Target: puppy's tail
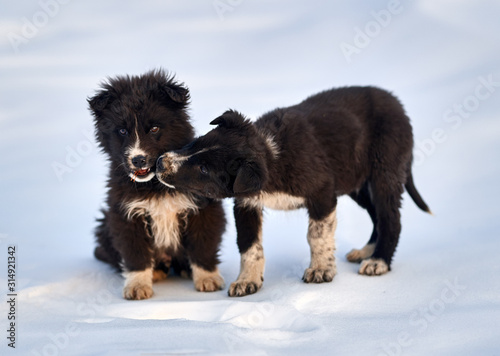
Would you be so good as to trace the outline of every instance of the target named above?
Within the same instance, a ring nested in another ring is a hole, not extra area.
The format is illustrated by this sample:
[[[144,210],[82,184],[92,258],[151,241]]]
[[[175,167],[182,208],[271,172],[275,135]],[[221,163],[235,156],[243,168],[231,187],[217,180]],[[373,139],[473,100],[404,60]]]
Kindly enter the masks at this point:
[[[408,174],[406,184],[405,182],[405,187],[408,193],[417,206],[422,210],[432,215],[433,215],[430,209],[423,199],[420,195],[415,186],[414,183],[411,171],[410,169]]]

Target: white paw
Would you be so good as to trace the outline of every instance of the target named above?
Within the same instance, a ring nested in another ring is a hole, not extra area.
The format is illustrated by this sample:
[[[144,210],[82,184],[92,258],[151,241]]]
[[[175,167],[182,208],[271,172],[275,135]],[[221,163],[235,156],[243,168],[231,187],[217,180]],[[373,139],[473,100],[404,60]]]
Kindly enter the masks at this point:
[[[371,258],[362,261],[359,271],[359,274],[372,276],[377,275],[381,275],[386,273],[389,271],[389,267],[383,259],[379,259]]]
[[[212,275],[195,281],[195,286],[196,290],[204,292],[210,292],[217,291],[223,289],[225,284],[223,279],[222,276],[218,275]]]
[[[140,300],[152,298],[153,292],[152,286],[148,285],[135,284],[133,285],[128,285],[124,287],[123,291],[123,295],[125,299],[132,300]]]
[[[204,292],[211,292],[220,290],[224,288],[224,280],[216,267],[214,271],[209,271],[205,269],[194,264],[191,265],[192,271],[193,279],[196,290]]]
[[[336,274],[336,270],[334,266],[333,268],[326,269],[314,268],[307,268],[304,273],[302,280],[306,283],[316,283],[331,282]]]
[[[126,272],[123,273],[125,280],[125,285],[123,291],[123,298],[130,300],[139,300],[151,298],[153,294],[153,290],[152,286],[153,282],[153,268],[148,268],[142,271]]]
[[[243,296],[256,293],[262,286],[262,281],[241,280],[237,280],[237,281],[232,283],[229,288],[228,293],[228,295],[232,297],[239,296]]]

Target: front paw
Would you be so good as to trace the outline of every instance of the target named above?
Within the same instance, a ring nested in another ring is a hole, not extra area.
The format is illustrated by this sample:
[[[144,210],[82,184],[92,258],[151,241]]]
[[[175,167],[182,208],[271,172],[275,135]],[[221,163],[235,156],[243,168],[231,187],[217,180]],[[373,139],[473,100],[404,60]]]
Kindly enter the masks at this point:
[[[249,281],[243,280],[245,281],[239,281],[233,282],[230,286],[228,291],[228,295],[231,297],[238,297],[256,293],[261,287],[262,286],[262,282]]]
[[[152,287],[153,283],[153,268],[147,268],[147,269],[140,271],[124,272],[125,281],[125,285],[123,291],[123,295],[125,299],[132,300],[137,300],[148,299],[153,295],[153,291]]]
[[[336,272],[335,268],[326,269],[316,268],[307,268],[304,273],[302,280],[306,283],[316,283],[331,282],[335,276]]]
[[[225,285],[224,283],[224,279],[219,275],[212,275],[195,281],[195,286],[196,290],[203,292],[212,292],[217,291],[223,289]]]
[[[123,295],[125,299],[130,300],[139,300],[148,299],[152,297],[153,295],[153,290],[152,286],[148,285],[136,284],[131,284],[133,285],[128,285],[124,287],[123,291]]]
[[[366,259],[362,261],[359,271],[359,274],[371,276],[380,275],[387,273],[389,271],[389,267],[386,262],[382,259],[369,258],[371,259]]]
[[[194,284],[196,290],[204,292],[213,292],[224,288],[224,280],[216,267],[211,271],[199,266],[195,264],[192,264],[191,267]]]

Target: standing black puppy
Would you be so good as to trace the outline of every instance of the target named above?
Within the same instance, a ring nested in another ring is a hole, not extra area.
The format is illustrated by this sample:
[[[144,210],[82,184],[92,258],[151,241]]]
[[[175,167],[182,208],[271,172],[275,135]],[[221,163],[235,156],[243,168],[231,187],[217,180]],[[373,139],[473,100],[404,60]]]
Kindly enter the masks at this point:
[[[368,275],[381,275],[390,270],[390,265],[400,234],[400,202],[404,187],[419,207],[425,211],[429,210],[414,186],[411,171],[413,139],[409,120],[398,100],[388,92],[374,87],[347,87],[319,93],[292,107],[272,111],[264,115],[253,124],[236,111],[228,111],[213,121],[218,127],[179,151],[167,153],[159,158],[157,175],[162,182],[179,191],[189,191],[215,198],[236,197],[234,210],[241,258],[241,270],[238,279],[230,286],[229,296],[239,296],[254,293],[263,285],[264,259],[262,244],[262,207],[284,210],[306,207],[309,214],[309,225],[307,237],[311,251],[311,262],[303,277],[304,282],[331,282],[336,272],[334,259],[337,197],[346,194],[367,210],[374,224],[373,232],[366,246],[359,250],[352,250],[347,257],[350,262],[362,262],[358,273]]]
[[[159,183],[155,176],[157,157],[166,150],[178,149],[193,140],[194,133],[186,111],[189,98],[188,89],[160,70],[137,76],[121,76],[110,79],[102,85],[96,95],[88,100],[95,122],[97,140],[110,161],[110,168],[108,184],[107,207],[96,231],[98,245],[95,250],[95,257],[121,270],[125,278],[123,294],[126,299],[148,299],[153,295],[152,283],[166,277],[170,266],[180,272],[185,271],[192,275],[196,289],[200,291],[215,291],[223,288],[224,282],[217,269],[219,244],[225,227],[225,218],[221,203],[194,194],[176,192]]]

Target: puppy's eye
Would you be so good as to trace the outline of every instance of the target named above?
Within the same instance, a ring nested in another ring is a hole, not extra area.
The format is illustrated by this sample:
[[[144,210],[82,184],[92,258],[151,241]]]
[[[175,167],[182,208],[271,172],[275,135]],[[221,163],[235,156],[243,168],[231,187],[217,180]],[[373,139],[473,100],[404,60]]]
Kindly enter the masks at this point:
[[[122,128],[123,129],[119,129],[119,131],[118,131],[121,136],[125,136],[129,133],[128,132],[126,129]]]
[[[199,168],[200,172],[204,175],[208,175],[208,170],[206,166],[204,165],[200,165]]]
[[[159,131],[159,127],[155,126],[151,128],[150,131],[150,132],[154,134],[158,132]]]

